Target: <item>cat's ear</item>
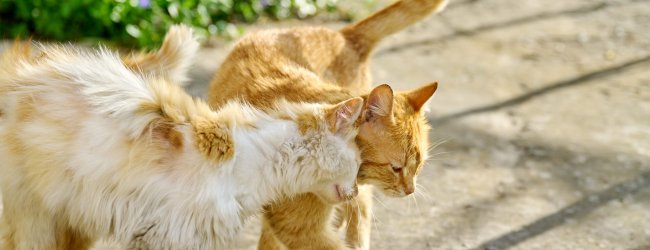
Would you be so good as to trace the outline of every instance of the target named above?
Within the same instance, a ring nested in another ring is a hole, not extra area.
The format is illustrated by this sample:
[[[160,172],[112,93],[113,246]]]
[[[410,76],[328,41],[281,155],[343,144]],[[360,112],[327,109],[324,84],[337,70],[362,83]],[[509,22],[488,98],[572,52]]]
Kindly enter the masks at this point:
[[[376,87],[372,90],[368,96],[364,110],[363,115],[363,119],[367,122],[379,120],[392,121],[393,107],[393,101],[394,97],[392,88],[388,84],[383,84]]]
[[[363,100],[360,96],[355,98],[352,98],[334,105],[334,106],[326,111],[326,119],[328,123],[329,127],[332,132],[338,132],[346,130],[352,127],[355,122],[360,116],[363,105]]]
[[[419,88],[406,92],[406,96],[409,102],[415,111],[420,111],[436,90],[438,85],[437,81],[432,83],[428,84]]]

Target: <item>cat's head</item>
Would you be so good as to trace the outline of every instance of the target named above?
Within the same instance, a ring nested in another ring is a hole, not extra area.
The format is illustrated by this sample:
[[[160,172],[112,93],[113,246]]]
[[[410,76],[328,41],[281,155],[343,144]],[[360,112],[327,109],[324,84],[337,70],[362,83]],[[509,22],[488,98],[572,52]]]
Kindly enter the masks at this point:
[[[310,183],[302,186],[307,186],[309,190],[303,190],[316,194],[324,200],[333,203],[341,202],[355,197],[358,193],[356,179],[361,161],[359,150],[354,140],[358,133],[358,128],[355,124],[361,113],[364,103],[362,98],[356,97],[334,105],[319,105],[319,111],[312,113],[308,112],[295,118],[301,135],[300,141],[294,144],[293,155],[289,164],[304,174],[313,174],[309,177],[296,176],[295,182],[305,181]]]
[[[358,177],[360,183],[373,185],[387,196],[400,197],[408,195],[415,191],[416,179],[422,168],[428,155],[429,142],[428,137],[429,126],[424,115],[425,104],[437,88],[437,83],[431,83],[420,88],[395,94],[388,85],[381,85],[372,90],[367,97],[360,121],[360,131],[357,137],[357,141],[362,153],[362,163]]]

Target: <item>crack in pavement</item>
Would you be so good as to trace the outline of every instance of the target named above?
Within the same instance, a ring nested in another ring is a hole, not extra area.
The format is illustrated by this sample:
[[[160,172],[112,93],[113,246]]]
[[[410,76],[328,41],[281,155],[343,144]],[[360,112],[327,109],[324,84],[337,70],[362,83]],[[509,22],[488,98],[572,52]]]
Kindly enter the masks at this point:
[[[477,247],[471,249],[473,250],[496,250],[507,249],[563,224],[567,219],[584,216],[601,206],[614,199],[635,193],[650,185],[650,170],[642,173],[637,177],[617,184],[603,191],[588,195],[584,198],[554,213],[541,218],[518,229],[502,235],[481,244]]]
[[[565,88],[587,83],[587,82],[623,72],[641,64],[650,62],[650,55],[638,59],[629,61],[625,63],[612,67],[596,71],[569,79],[553,83],[518,96],[502,101],[496,103],[470,109],[442,116],[438,118],[430,118],[429,122],[434,125],[440,125],[456,119],[475,114],[499,110],[503,108],[520,104],[530,100],[559,90]]]
[[[470,5],[475,3],[479,1],[480,0],[466,0],[462,1],[456,0],[458,1],[451,1],[447,7],[447,8],[451,9],[452,8],[460,7],[466,5]]]

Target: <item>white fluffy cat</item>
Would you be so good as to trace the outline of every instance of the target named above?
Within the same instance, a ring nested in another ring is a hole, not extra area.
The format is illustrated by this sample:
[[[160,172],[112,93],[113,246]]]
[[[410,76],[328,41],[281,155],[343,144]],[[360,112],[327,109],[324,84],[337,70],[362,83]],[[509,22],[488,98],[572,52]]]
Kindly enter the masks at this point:
[[[4,249],[84,249],[100,238],[113,238],[128,248],[155,249],[224,249],[240,230],[246,218],[259,210],[261,206],[279,198],[312,191],[332,202],[344,201],[357,194],[355,181],[360,159],[354,140],[357,130],[354,124],[362,108],[362,98],[354,98],[335,105],[277,103],[275,110],[264,113],[241,103],[233,102],[215,112],[202,102],[191,98],[180,87],[154,75],[146,76],[129,69],[116,54],[106,50],[88,51],[62,46],[43,46],[35,58],[25,46],[16,45],[0,62],[0,185],[3,193],[4,214],[7,225]]]

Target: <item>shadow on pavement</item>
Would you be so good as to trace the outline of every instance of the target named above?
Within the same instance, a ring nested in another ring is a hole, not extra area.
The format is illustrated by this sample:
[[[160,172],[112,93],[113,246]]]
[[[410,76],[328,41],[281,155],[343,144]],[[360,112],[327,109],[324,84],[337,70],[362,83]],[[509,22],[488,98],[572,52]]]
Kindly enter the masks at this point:
[[[650,186],[650,171],[645,171],[637,177],[617,184],[601,192],[587,195],[582,199],[554,213],[539,219],[518,229],[485,242],[472,250],[488,250],[507,249],[520,243],[526,240],[534,237],[562,224],[569,218],[581,217],[589,213],[604,204],[614,199],[635,193],[644,188]]]
[[[596,71],[573,78],[556,82],[510,99],[492,104],[442,116],[431,120],[430,122],[435,125],[438,125],[446,123],[452,120],[479,113],[493,111],[523,103],[529,100],[564,88],[587,83],[592,80],[605,77],[623,72],[632,68],[640,64],[650,62],[650,55],[639,59],[629,61],[620,65]]]
[[[532,220],[522,227],[477,244],[472,250],[479,250],[507,249],[543,233],[562,225],[568,220],[581,218],[593,211],[613,200],[628,196],[650,187],[650,171],[638,171],[623,165],[643,167],[645,163],[640,159],[635,159],[627,163],[622,163],[614,159],[623,152],[614,152],[606,146],[593,148],[579,153],[562,144],[552,145],[547,142],[521,139],[511,140],[504,140],[494,135],[455,123],[452,123],[435,128],[437,132],[455,138],[448,138],[449,142],[440,147],[447,151],[456,151],[461,154],[466,154],[466,150],[482,145],[483,148],[498,148],[502,144],[513,144],[521,152],[516,163],[506,168],[523,169],[528,161],[536,162],[534,166],[541,164],[552,167],[543,170],[552,172],[551,179],[531,179],[523,175],[515,174],[523,186],[513,185],[492,196],[466,203],[448,210],[439,217],[459,219],[453,224],[459,227],[446,227],[445,232],[427,240],[434,246],[452,236],[472,234],[476,224],[481,226],[481,221],[485,214],[492,213],[495,208],[506,199],[515,199],[531,195],[526,191],[537,189],[551,183],[562,186],[564,190],[578,191],[582,194],[580,199],[552,213],[537,219]],[[589,169],[582,177],[610,176],[619,173],[629,179],[613,184],[601,191],[590,191],[594,188],[586,188],[576,176],[571,174],[576,169]],[[581,163],[573,163],[572,158],[579,154],[583,154],[587,160]]]
[[[446,41],[461,37],[467,37],[476,35],[482,33],[536,21],[558,17],[565,16],[569,16],[586,14],[600,10],[609,7],[620,6],[637,2],[647,1],[649,0],[630,0],[622,3],[612,3],[602,2],[588,6],[555,12],[546,13],[542,13],[493,24],[489,24],[466,30],[457,30],[451,34],[435,38],[423,39],[400,44],[379,51],[374,55],[380,56],[401,51]],[[465,3],[472,3],[476,1],[468,1]]]

